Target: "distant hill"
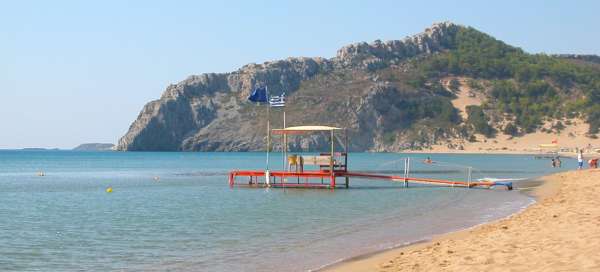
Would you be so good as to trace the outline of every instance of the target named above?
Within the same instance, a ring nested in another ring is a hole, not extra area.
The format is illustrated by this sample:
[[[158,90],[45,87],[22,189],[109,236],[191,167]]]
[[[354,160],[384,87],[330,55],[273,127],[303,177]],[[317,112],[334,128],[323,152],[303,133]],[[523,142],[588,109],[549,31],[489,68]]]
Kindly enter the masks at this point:
[[[364,42],[341,47],[334,58],[296,58],[246,65],[234,72],[196,75],[168,87],[159,99],[146,104],[127,132],[119,141],[117,150],[178,151],[248,151],[265,149],[266,107],[247,102],[247,97],[256,85],[266,85],[272,95],[287,94],[287,126],[317,124],[349,128],[351,151],[396,151],[428,148],[434,145],[481,141],[505,134],[517,137],[538,132],[560,132],[574,120],[582,120],[587,126],[585,135],[596,138],[600,127],[600,67],[597,56],[530,54],[470,27],[446,22],[435,24],[421,33],[401,40]],[[292,137],[289,142],[290,150],[326,147],[327,137],[322,134],[312,137]],[[274,110],[271,115],[272,127],[282,127],[281,110]],[[281,148],[276,141],[274,149]]]
[[[112,151],[115,145],[114,144],[106,143],[86,143],[78,146],[73,149],[73,150],[78,151]]]

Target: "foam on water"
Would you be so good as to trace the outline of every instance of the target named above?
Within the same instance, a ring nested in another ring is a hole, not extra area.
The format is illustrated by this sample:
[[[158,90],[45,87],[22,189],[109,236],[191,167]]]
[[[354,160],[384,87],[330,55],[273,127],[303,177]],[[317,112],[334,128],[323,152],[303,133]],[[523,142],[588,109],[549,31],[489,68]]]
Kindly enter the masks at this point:
[[[479,181],[487,181],[494,182],[511,181],[520,181],[529,179],[527,178],[499,178],[486,177],[477,179]]]

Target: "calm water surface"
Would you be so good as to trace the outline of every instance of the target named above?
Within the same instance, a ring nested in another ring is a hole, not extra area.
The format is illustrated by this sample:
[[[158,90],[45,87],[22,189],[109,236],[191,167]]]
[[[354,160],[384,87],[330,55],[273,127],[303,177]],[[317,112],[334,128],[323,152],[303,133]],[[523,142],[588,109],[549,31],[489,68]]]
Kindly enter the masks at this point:
[[[410,186],[404,189],[401,184],[383,181],[351,179],[351,189],[329,190],[258,189],[228,188],[227,173],[229,169],[263,169],[265,162],[263,153],[138,153],[47,151],[0,151],[0,271],[165,271],[303,271],[316,268],[350,257],[424,239],[437,234],[467,227],[506,216],[532,203],[533,199],[516,191]],[[428,155],[383,153],[350,153],[350,169],[401,175],[404,157],[411,156],[413,176],[466,180],[465,166],[473,167],[473,177],[517,180],[535,177],[561,170],[550,168],[548,160],[535,160],[530,156],[504,155],[431,155],[438,164],[428,165],[420,162]],[[272,155],[272,168],[281,167],[281,156]],[[570,167],[575,162],[563,158],[563,167]],[[44,171],[47,176],[37,177],[37,171]],[[111,185],[114,193],[104,192]]]

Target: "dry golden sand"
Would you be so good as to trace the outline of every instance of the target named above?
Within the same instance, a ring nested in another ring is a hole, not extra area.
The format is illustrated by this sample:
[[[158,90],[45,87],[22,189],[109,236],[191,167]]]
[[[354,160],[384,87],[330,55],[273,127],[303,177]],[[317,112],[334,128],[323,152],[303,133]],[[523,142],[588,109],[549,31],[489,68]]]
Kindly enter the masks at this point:
[[[463,150],[458,150],[455,148],[450,148],[447,143],[432,146],[431,150],[421,150],[417,152],[426,153],[494,153],[517,154],[536,154],[546,152],[550,150],[540,150],[539,144],[549,144],[556,140],[561,148],[567,148],[573,150],[576,148],[585,148],[589,145],[596,148],[600,148],[600,138],[594,139],[585,136],[589,126],[579,119],[574,124],[568,125],[560,134],[552,133],[537,132],[524,135],[520,137],[511,137],[499,132],[495,138],[487,139],[481,135],[477,135],[477,142],[470,142],[463,140],[455,140],[449,141],[455,146],[463,146]],[[591,156],[600,157],[600,152],[593,154],[587,154]]]
[[[456,77],[456,79],[461,83],[459,89],[456,94],[455,92],[456,98],[452,100],[452,103],[455,108],[459,110],[459,113],[465,121],[468,117],[466,111],[466,107],[473,105],[480,106],[483,100],[478,92],[474,92],[469,88],[465,78]],[[454,78],[446,78],[448,79],[442,80],[442,84],[449,90],[450,80]],[[472,96],[468,95],[472,93]]]
[[[600,271],[600,170],[584,170],[555,174],[544,178],[545,183],[535,191],[539,201],[522,212],[505,219],[448,235],[443,235],[429,242],[408,247],[391,250],[363,259],[341,264],[327,271],[519,271]]]

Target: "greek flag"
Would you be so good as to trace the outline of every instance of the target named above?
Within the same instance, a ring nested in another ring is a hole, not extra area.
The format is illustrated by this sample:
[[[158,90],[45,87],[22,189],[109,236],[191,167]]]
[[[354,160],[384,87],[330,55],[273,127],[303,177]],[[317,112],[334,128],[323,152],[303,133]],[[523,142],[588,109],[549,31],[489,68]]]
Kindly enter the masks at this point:
[[[284,93],[279,96],[271,96],[269,102],[270,106],[273,107],[284,107],[285,105],[285,93]]]

